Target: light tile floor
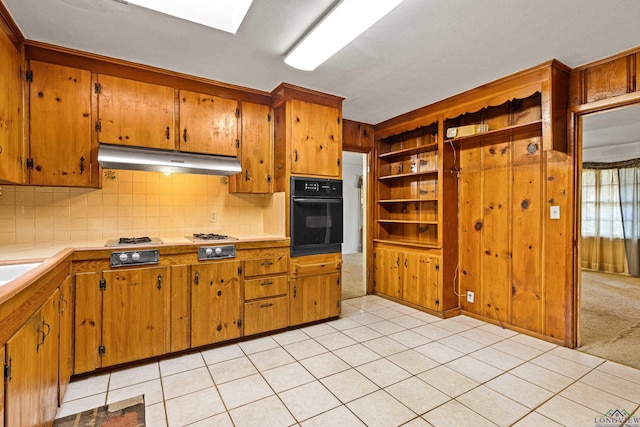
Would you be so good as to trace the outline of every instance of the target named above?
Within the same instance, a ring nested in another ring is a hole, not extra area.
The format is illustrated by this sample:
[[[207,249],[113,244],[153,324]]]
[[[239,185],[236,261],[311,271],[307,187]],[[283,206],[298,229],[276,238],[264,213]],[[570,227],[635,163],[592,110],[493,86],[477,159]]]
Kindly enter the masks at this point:
[[[444,320],[375,296],[344,300],[342,315],[339,319],[311,326],[117,370],[73,381],[70,385],[58,417],[138,395],[145,394],[147,426],[363,426],[559,426],[596,426],[603,414],[615,409],[632,415],[625,426],[640,427],[640,371],[463,316]]]

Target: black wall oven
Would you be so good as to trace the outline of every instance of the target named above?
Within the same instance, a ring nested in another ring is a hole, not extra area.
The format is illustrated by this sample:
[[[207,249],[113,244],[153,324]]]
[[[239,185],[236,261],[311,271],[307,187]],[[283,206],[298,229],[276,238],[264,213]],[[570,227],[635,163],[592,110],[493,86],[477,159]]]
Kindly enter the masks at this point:
[[[290,225],[291,251],[291,257],[306,255],[341,252],[341,247],[343,240],[343,214],[342,181],[316,178],[291,177]]]

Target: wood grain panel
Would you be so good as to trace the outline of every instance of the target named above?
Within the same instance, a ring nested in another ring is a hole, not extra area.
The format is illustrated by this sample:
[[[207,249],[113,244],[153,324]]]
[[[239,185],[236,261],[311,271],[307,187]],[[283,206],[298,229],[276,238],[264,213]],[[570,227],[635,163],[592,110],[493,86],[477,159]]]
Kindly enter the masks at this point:
[[[60,334],[59,339],[60,343],[59,356],[59,388],[58,403],[61,404],[72,374],[74,362],[73,361],[74,337],[73,333],[74,305],[73,284],[71,276],[68,276],[60,287],[59,302],[59,314]]]
[[[289,322],[289,302],[287,296],[279,297],[250,302],[244,304],[245,317],[244,332],[244,336],[280,329],[288,326]]]
[[[21,79],[22,59],[22,52],[16,48],[5,32],[0,30],[0,71],[0,149],[0,182],[15,183],[24,183],[22,160],[24,156],[22,117],[22,83]]]
[[[0,427],[4,427],[5,413],[5,380],[4,375],[0,375]],[[5,346],[0,344],[0,363],[7,364],[5,360]]]
[[[546,184],[544,225],[545,229],[544,242],[544,277],[543,292],[545,296],[544,301],[544,334],[548,336],[562,340],[570,339],[568,331],[571,331],[572,324],[569,320],[574,309],[571,305],[573,288],[572,280],[568,280],[568,270],[571,264],[571,241],[568,235],[568,225],[571,221],[572,211],[569,204],[570,196],[568,189],[570,168],[564,155],[557,153],[546,153]],[[560,206],[560,219],[550,219],[548,212],[551,205]]]
[[[170,338],[169,347],[171,352],[179,351],[190,348],[190,327],[191,323],[190,308],[191,289],[189,271],[189,265],[174,265],[170,267],[171,281],[171,291],[168,295],[170,300],[166,304],[171,307],[170,318]]]
[[[481,260],[482,266],[482,297],[481,301],[483,308],[482,314],[486,317],[504,322],[508,319],[509,297],[511,243],[510,212],[511,175],[510,171],[511,159],[511,148],[509,142],[487,145],[483,146],[483,183],[482,187],[483,209],[482,250]]]
[[[480,143],[476,143],[467,147],[459,152],[461,173],[460,181],[459,238],[460,265],[459,270],[459,286],[460,292],[463,296],[460,300],[460,305],[463,310],[477,314],[482,314],[482,266],[481,262],[483,229],[484,225],[482,191],[482,157],[483,151]],[[475,303],[468,303],[464,296],[467,291],[474,291]]]
[[[541,332],[542,319],[541,312],[542,304],[541,275],[542,229],[542,216],[544,212],[544,205],[542,201],[542,167],[539,137],[533,137],[513,140],[513,185],[512,204],[513,238],[512,253],[511,302],[510,323],[534,332]]]
[[[285,275],[281,276],[272,276],[255,279],[245,279],[245,300],[249,300],[269,297],[286,294],[288,289],[288,277]]]
[[[97,273],[79,273],[75,275],[75,338],[74,361],[74,373],[77,374],[93,371],[101,366],[101,362],[97,348],[101,345],[102,315],[102,296],[99,286],[100,275]]]
[[[585,73],[585,83],[586,102],[593,102],[629,93],[629,57],[621,57],[616,59],[587,69]]]

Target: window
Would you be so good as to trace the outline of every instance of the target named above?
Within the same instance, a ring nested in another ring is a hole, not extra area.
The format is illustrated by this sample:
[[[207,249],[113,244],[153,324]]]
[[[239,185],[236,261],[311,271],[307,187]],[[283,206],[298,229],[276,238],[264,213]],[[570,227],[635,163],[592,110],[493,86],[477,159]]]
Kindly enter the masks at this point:
[[[582,237],[599,237],[615,239],[623,239],[624,237],[620,207],[619,184],[618,173],[617,169],[605,169],[601,170],[585,169],[582,174]]]

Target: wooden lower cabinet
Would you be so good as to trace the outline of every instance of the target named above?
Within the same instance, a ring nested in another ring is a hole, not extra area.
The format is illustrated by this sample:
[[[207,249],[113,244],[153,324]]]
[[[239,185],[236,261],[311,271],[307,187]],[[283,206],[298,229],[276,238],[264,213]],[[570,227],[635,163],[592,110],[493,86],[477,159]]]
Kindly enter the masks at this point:
[[[6,426],[32,426],[51,425],[56,415],[58,404],[58,368],[59,334],[58,303],[59,293],[57,289],[41,308],[30,319],[6,344],[6,362],[8,366],[9,374],[6,379],[5,414]]]
[[[283,295],[278,297],[263,299],[255,301],[251,301],[244,304],[244,317],[245,321],[244,326],[244,332],[245,336],[280,329],[288,326],[289,322],[289,302],[287,296]]]
[[[58,404],[61,405],[73,371],[73,312],[74,304],[72,280],[69,275],[63,283],[60,289],[58,301],[59,323],[59,371],[58,373],[59,381]]]
[[[341,273],[334,273],[326,275],[303,277],[290,281],[290,313],[291,325],[295,325],[338,316],[341,310]]]
[[[203,263],[192,266],[191,279],[191,346],[196,347],[239,337],[241,332],[241,265],[241,261],[219,261],[208,263]]]
[[[4,407],[5,409],[5,383],[4,372],[3,375],[0,375],[0,427],[4,427],[5,412]],[[5,350],[4,346],[0,346],[0,361],[2,361],[4,367],[5,359]]]
[[[374,249],[374,289],[376,293],[386,295],[434,311],[441,311],[442,292],[440,271],[441,257],[425,251],[376,245]]]
[[[126,268],[119,270],[107,270],[102,273],[84,273],[76,275],[75,334],[74,374],[92,371],[98,368],[115,365],[165,354],[168,347],[169,300],[170,276],[168,267],[149,267],[147,268]]]

